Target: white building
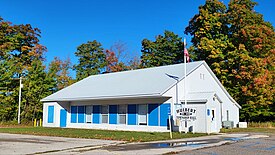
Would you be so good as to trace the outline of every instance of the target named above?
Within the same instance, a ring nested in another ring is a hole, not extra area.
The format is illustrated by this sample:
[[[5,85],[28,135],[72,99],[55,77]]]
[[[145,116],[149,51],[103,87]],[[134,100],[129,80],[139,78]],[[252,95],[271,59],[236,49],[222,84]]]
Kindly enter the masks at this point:
[[[180,64],[119,72],[90,76],[43,99],[43,127],[50,127],[84,128],[95,129],[121,130],[136,131],[158,131],[162,132],[169,131],[169,116],[171,116],[173,130],[185,130],[197,132],[208,133],[219,132],[222,127],[222,121],[234,121],[234,128],[239,121],[239,112],[240,106],[228,93],[208,66],[204,61],[186,63],[186,80],[184,77],[185,64]],[[182,115],[191,119],[186,122],[179,116]],[[188,105],[185,108],[185,99]]]

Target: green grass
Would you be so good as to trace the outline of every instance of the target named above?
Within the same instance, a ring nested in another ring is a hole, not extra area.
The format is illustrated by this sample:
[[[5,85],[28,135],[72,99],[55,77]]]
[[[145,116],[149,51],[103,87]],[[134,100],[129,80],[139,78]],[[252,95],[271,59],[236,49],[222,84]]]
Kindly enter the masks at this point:
[[[150,141],[165,140],[170,139],[170,137],[169,133],[153,132],[143,132],[121,131],[113,131],[103,130],[81,129],[59,128],[32,127],[23,127],[17,126],[19,127],[13,126],[15,127],[4,127],[0,128],[0,132],[4,133],[23,134],[39,135],[46,136],[53,136],[66,137],[77,138],[96,139],[117,140],[127,141],[132,142],[141,142]],[[195,137],[204,136],[207,134],[199,133],[194,133],[196,134],[189,133],[187,134],[175,132],[173,134],[173,139],[188,138]]]
[[[226,133],[241,132],[255,132],[264,133],[268,133],[275,134],[275,128],[260,128],[254,127],[251,127],[247,128],[241,128],[225,129],[221,129],[221,132]]]
[[[261,127],[268,128],[275,127],[275,122],[249,122],[248,125],[248,127]]]

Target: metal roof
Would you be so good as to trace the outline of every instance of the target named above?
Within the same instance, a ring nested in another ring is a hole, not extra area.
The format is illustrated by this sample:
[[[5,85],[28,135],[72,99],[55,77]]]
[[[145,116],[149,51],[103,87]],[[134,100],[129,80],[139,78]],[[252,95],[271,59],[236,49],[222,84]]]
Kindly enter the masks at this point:
[[[178,64],[165,66],[155,67],[143,69],[134,70],[119,72],[104,74],[90,76],[63,89],[41,100],[41,101],[45,102],[50,101],[65,101],[82,100],[105,99],[120,98],[143,97],[161,97],[162,94],[178,82],[167,75],[179,77],[180,80],[184,78],[184,63]],[[191,62],[186,64],[187,68],[187,75],[200,66],[200,65],[206,63],[203,61],[197,61],[195,62]]]

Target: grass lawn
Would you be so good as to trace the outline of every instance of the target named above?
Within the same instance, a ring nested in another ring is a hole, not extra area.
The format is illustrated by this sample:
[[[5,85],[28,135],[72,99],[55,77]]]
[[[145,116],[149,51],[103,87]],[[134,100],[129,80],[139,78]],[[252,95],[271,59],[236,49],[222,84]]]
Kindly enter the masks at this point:
[[[275,134],[275,129],[274,127],[270,128],[260,128],[254,127],[250,127],[248,128],[240,128],[226,129],[222,129],[221,132],[225,133],[240,132],[253,132],[266,133]]]
[[[102,130],[82,129],[78,129],[60,128],[56,128],[34,127],[25,127],[27,126],[20,127],[22,126],[4,127],[2,125],[2,128],[0,128],[0,132],[4,133],[25,134],[37,135],[48,136],[54,136],[65,137],[78,138],[97,139],[116,140],[120,140],[132,142],[141,142],[150,141],[165,140],[170,139],[169,131],[168,133],[154,132],[143,132],[121,131],[114,131]],[[173,134],[173,139],[187,138],[203,136],[207,135],[208,134],[198,133],[194,134],[190,133],[187,134],[175,132]]]

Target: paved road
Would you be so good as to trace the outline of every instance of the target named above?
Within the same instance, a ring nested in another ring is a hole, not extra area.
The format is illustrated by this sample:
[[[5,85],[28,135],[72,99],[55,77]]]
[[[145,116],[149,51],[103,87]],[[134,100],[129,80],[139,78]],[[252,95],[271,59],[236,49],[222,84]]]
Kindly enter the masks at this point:
[[[190,151],[185,151],[181,153],[178,154],[183,155],[275,155],[275,135],[271,135],[271,136],[267,138],[263,138],[255,139],[244,140],[234,143],[226,145],[224,145],[216,147],[202,149]]]

